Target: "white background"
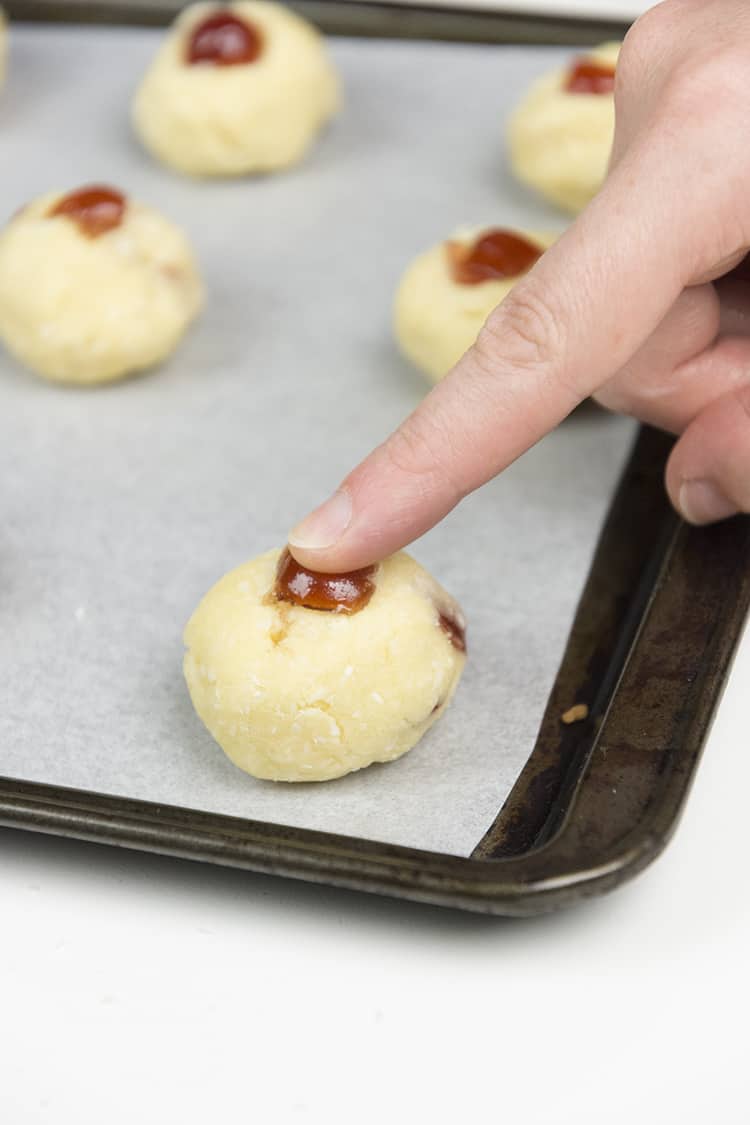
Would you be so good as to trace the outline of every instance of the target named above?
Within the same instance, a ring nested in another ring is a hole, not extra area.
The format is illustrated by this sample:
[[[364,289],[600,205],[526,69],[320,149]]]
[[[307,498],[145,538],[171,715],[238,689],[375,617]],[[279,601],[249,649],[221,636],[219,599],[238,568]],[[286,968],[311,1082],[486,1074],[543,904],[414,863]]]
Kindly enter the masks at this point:
[[[152,1125],[240,1122],[404,1123],[505,1121],[527,1125],[745,1125],[750,925],[747,834],[749,634],[741,650],[681,827],[665,855],[637,880],[611,895],[561,914],[520,922],[488,919],[6,830],[0,832],[0,1120],[9,1125]]]
[[[750,939],[746,800],[750,786],[746,690],[750,677],[750,636],[742,648],[681,827],[665,855],[631,885],[583,907],[525,923],[485,919],[10,831],[0,831],[0,1120],[6,1125],[132,1125],[192,1125],[205,1122],[341,1122],[506,1121],[528,1125],[693,1125],[745,1125]],[[599,0],[596,9],[625,7]]]

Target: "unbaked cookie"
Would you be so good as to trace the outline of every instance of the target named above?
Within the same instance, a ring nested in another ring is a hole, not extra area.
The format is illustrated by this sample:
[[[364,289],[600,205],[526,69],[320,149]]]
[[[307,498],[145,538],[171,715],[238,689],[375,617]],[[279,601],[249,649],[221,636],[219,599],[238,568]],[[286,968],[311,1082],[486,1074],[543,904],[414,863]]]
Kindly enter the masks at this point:
[[[556,236],[547,234],[519,232],[498,228],[486,228],[481,230],[463,230],[419,256],[406,271],[396,293],[394,315],[395,334],[402,352],[435,383],[443,378],[473,343],[489,314],[507,295],[517,281],[535,262]]]
[[[519,179],[559,206],[574,213],[581,211],[599,189],[605,179],[614,131],[614,76],[621,44],[612,41],[575,60],[567,67],[545,76],[535,83],[510,119],[508,133],[511,164]]]
[[[89,186],[65,195],[47,194],[23,208],[0,234],[0,336],[9,351],[32,370],[53,381],[88,384],[111,381],[159,363],[173,351],[202,302],[202,287],[185,234],[160,214],[109,187]]]
[[[322,575],[302,569],[287,551],[272,550],[224,576],[203,599],[186,627],[184,673],[196,712],[235,765],[259,778],[281,781],[319,781],[333,779],[376,762],[392,761],[411,749],[446,708],[457,686],[465,661],[464,619],[455,601],[408,554],[400,553],[378,565],[347,575]]]
[[[154,156],[180,172],[200,176],[227,176],[266,172],[292,165],[303,157],[322,125],[337,111],[340,99],[338,80],[319,33],[307,21],[284,7],[261,0],[242,0],[225,6],[202,3],[191,5],[179,16],[142,81],[134,100],[133,119],[137,134]]]

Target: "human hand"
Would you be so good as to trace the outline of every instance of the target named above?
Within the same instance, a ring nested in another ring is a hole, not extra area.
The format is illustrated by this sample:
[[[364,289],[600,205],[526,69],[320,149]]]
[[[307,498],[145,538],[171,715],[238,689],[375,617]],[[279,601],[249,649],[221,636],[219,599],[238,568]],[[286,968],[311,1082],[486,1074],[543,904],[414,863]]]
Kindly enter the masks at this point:
[[[473,347],[400,427],[344,480],[338,491],[290,534],[290,547],[301,564],[321,571],[347,571],[383,558],[429,529],[467,494],[495,476],[592,394],[601,404],[681,435],[669,459],[665,481],[672,503],[690,523],[708,523],[750,508],[750,269],[743,275],[743,260],[750,247],[750,148],[746,141],[747,104],[750,99],[750,7],[745,0],[666,0],[637,21],[624,42],[615,77],[616,129],[608,179],[598,196],[491,315]]]

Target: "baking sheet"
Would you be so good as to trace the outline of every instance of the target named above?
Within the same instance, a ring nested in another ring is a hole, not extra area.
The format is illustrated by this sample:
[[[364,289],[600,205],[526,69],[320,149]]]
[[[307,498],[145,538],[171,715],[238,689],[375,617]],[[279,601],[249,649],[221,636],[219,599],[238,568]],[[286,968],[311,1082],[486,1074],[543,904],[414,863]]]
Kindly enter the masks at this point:
[[[537,227],[560,225],[560,218],[528,198],[508,177],[501,150],[502,118],[532,76],[566,56],[558,50],[339,40],[330,45],[347,87],[347,108],[304,167],[280,177],[205,185],[180,179],[151,163],[128,135],[127,98],[158,41],[159,32],[107,29],[15,28],[10,85],[0,100],[0,211],[7,215],[36,193],[93,180],[112,181],[162,209],[191,231],[211,296],[205,314],[172,362],[148,377],[93,392],[52,387],[24,373],[0,352],[0,774],[463,855],[470,852],[493,819],[531,751],[603,516],[633,432],[630,423],[593,411],[580,413],[418,543],[413,551],[460,600],[469,620],[470,660],[452,709],[407,757],[322,786],[277,786],[248,778],[228,762],[193,713],[181,675],[181,629],[203,592],[226,570],[284,540],[287,529],[418,402],[426,386],[396,353],[390,334],[390,302],[400,272],[413,255],[463,223],[499,222]]]
[[[652,0],[409,0],[409,4],[430,7],[447,7],[454,10],[464,8],[473,11],[507,12],[528,15],[553,16],[578,19],[617,20],[633,20],[655,4]],[[398,4],[402,0],[378,0],[385,5]],[[353,0],[366,4],[369,0]]]

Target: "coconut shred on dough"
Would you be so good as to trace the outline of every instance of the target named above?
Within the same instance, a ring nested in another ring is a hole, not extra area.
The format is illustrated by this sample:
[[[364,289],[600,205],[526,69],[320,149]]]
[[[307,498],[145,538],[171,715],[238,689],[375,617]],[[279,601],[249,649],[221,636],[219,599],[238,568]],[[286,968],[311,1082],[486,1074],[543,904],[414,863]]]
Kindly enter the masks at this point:
[[[335,113],[340,103],[339,81],[317,30],[301,17],[279,5],[258,0],[244,0],[230,5],[193,4],[177,18],[137,91],[133,109],[134,128],[147,149],[160,160],[180,172],[197,176],[230,176],[273,171],[294,164],[304,156],[322,125]]]
[[[394,760],[412,748],[449,705],[465,663],[464,622],[458,605],[428,573],[404,552],[391,557],[372,570],[368,602],[353,612],[334,612],[286,601],[279,596],[279,579],[287,554],[274,549],[227,574],[205,596],[186,627],[184,672],[195,710],[215,739],[235,765],[258,778],[282,781],[320,781],[333,779],[375,763]],[[315,573],[298,570],[290,588],[305,591],[300,583]]]
[[[67,194],[53,193],[35,200],[20,211],[0,234],[0,336],[10,352],[29,368],[49,380],[78,384],[106,383],[160,363],[174,350],[201,305],[203,291],[189,244],[181,231],[154,210],[129,199],[113,188],[94,184]]]

